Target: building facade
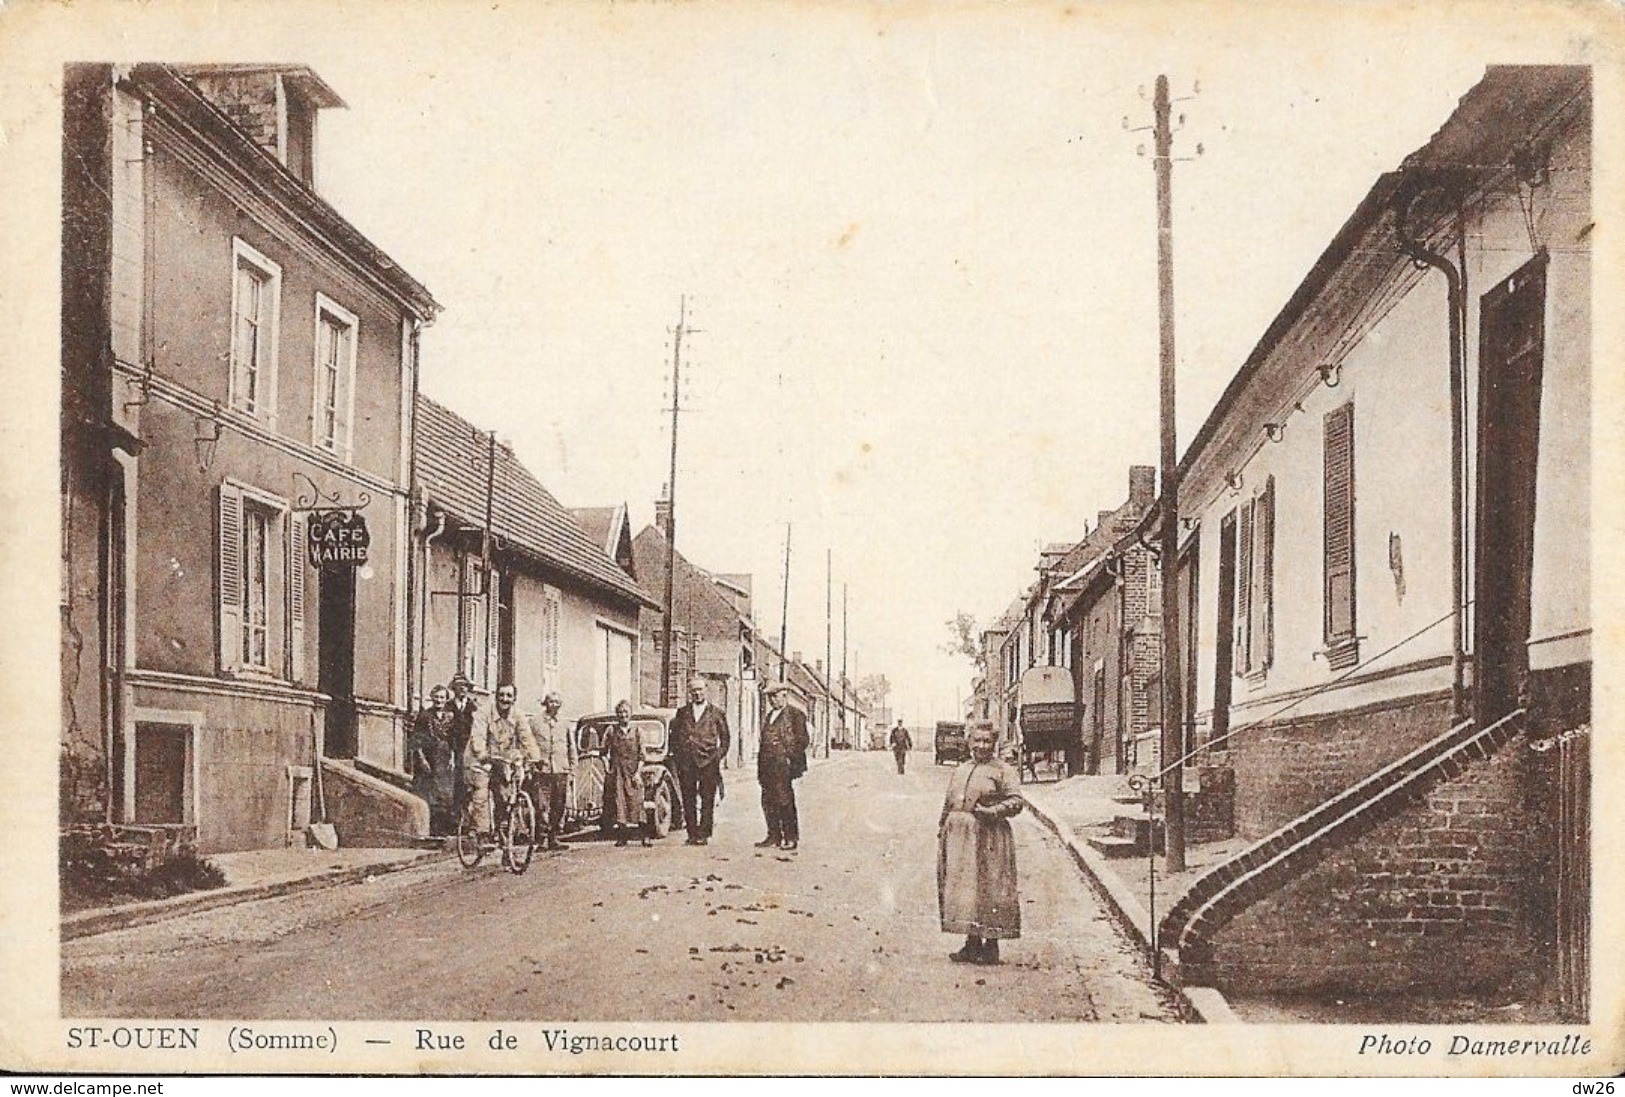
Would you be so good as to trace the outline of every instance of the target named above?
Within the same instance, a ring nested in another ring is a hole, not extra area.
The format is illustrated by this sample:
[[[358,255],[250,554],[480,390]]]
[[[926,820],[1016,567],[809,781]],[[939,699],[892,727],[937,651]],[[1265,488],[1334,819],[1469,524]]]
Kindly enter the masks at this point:
[[[639,614],[655,604],[653,597],[605,551],[611,542],[585,530],[504,443],[432,399],[419,396],[416,429],[416,475],[423,512],[417,526],[420,693],[463,672],[483,698],[504,682],[516,686],[521,710],[534,713],[548,690],[560,693],[562,721],[609,710],[622,699],[637,707],[646,703],[639,645]]]
[[[1237,830],[1261,845],[1207,875],[1163,927],[1191,972],[1230,988],[1461,989],[1563,977],[1557,995],[1582,1010],[1589,867],[1583,816],[1590,763],[1590,81],[1583,67],[1492,67],[1424,148],[1378,180],[1242,367],[1185,455],[1181,493],[1183,611],[1194,634],[1192,738],[1210,761],[1233,769]]]
[[[63,303],[64,784],[100,791],[71,797],[78,817],[190,831],[204,853],[303,842],[320,758],[354,758],[364,740],[399,736],[408,700],[409,437],[419,329],[439,308],[427,291],[344,220],[314,189],[316,114],[343,101],[304,66],[71,65],[65,73]],[[365,549],[321,555],[318,542],[334,512]]]

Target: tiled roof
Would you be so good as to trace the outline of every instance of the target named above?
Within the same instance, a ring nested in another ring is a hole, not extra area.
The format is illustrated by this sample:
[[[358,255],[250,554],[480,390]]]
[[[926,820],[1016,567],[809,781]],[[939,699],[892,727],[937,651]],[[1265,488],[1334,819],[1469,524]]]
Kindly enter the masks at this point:
[[[590,538],[600,545],[608,553],[613,551],[611,536],[615,531],[615,524],[620,511],[619,506],[603,507],[569,508],[572,514]]]
[[[575,519],[515,456],[510,446],[500,443],[496,445],[494,487],[492,494],[492,534],[567,575],[601,591],[652,606],[659,604],[620,569]],[[415,441],[416,474],[431,501],[468,526],[483,528],[487,507],[486,493],[489,470],[488,435],[473,424],[432,399],[418,395]]]

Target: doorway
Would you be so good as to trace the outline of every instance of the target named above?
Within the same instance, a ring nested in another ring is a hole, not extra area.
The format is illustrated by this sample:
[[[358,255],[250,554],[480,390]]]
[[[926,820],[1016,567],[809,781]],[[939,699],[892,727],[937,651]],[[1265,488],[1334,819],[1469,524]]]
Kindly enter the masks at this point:
[[[1479,396],[1477,435],[1476,530],[1474,581],[1474,630],[1476,717],[1483,727],[1515,709],[1526,692],[1529,669],[1527,645],[1531,623],[1531,593],[1540,405],[1543,364],[1546,260],[1542,254],[1484,295],[1480,311]]]
[[[355,572],[350,567],[323,569],[320,574],[319,647],[318,688],[330,698],[327,709],[324,754],[329,757],[351,759],[357,755],[357,738],[354,693],[355,607]]]
[[[187,821],[188,776],[190,771],[189,751],[192,729],[189,725],[140,722],[134,728],[132,788],[133,809],[130,821],[134,823],[179,825]]]

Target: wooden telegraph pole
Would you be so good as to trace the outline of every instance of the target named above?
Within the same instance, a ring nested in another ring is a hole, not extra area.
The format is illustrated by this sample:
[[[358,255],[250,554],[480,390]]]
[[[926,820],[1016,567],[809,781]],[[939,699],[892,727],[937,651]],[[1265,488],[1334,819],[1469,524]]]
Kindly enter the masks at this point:
[[[665,534],[667,545],[666,574],[662,627],[663,644],[660,693],[662,706],[672,707],[677,703],[673,679],[675,664],[673,648],[673,617],[675,550],[675,507],[680,397],[682,340],[686,329],[686,295],[680,298],[680,318],[673,335],[670,462],[667,489],[667,520]]]
[[[1184,752],[1179,640],[1178,559],[1179,512],[1176,437],[1174,302],[1172,271],[1171,188],[1171,106],[1167,76],[1157,76],[1154,99],[1155,159],[1158,237],[1158,291],[1160,346],[1160,443],[1161,493],[1159,542],[1161,591],[1162,725],[1160,757],[1165,801],[1165,867],[1170,874],[1186,869],[1181,758]]]

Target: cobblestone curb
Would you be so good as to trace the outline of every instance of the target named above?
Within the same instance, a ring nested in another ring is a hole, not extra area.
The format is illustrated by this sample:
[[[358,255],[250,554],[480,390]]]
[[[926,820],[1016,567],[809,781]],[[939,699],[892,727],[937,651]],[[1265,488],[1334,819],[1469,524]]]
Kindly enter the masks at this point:
[[[328,871],[309,876],[257,884],[230,886],[160,899],[81,911],[62,917],[59,938],[65,941],[143,925],[181,915],[268,898],[273,898],[306,891],[361,882],[368,878],[442,862],[453,855],[442,851],[427,851],[420,857],[404,860],[395,860]]]
[[[1038,800],[1027,798],[1027,803],[1033,815],[1063,843],[1082,872],[1105,897],[1109,908],[1123,927],[1141,948],[1149,951],[1151,938],[1151,918],[1146,908],[1098,853],[1074,835]],[[1242,1023],[1218,990],[1210,987],[1185,986],[1169,981],[1169,986],[1189,1016],[1205,1024]]]

